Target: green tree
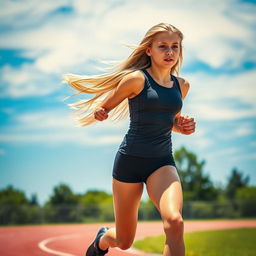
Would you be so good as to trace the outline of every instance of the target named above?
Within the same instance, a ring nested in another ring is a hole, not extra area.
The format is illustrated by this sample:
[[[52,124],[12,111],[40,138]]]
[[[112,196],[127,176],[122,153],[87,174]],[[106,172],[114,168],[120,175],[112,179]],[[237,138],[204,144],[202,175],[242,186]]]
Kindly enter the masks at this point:
[[[109,194],[103,191],[95,190],[90,190],[85,193],[85,194],[80,196],[79,203],[81,204],[83,211],[82,209],[82,213],[83,215],[85,220],[93,219],[102,220],[113,220],[113,208],[112,195]]]
[[[68,204],[74,205],[77,204],[78,200],[76,195],[74,194],[69,186],[65,184],[61,184],[59,185],[54,187],[53,194],[50,198],[49,203],[53,205]]]
[[[34,192],[34,194],[32,194],[30,201],[29,199],[29,204],[34,206],[38,206],[39,205],[38,202],[37,196]]]
[[[46,203],[44,209],[45,207],[46,218],[51,221],[58,222],[66,222],[79,221],[79,216],[77,216],[76,209],[79,200],[79,196],[74,194],[69,186],[65,184],[60,184],[56,186],[55,186],[53,190],[53,194],[50,198]]]
[[[24,206],[28,206],[29,202],[24,193],[24,192],[17,189],[14,189],[12,185],[9,185],[8,187],[0,191],[0,224],[22,224],[27,222],[27,212]]]
[[[183,190],[185,200],[215,200],[218,195],[218,190],[214,186],[211,181],[209,175],[203,173],[203,168],[205,164],[205,160],[199,161],[196,154],[188,151],[185,147],[181,147],[181,148],[175,151],[174,156],[178,171],[181,179]]]
[[[226,188],[226,196],[230,199],[234,199],[236,192],[239,188],[242,188],[247,186],[249,182],[249,176],[243,177],[243,173],[238,171],[237,168],[233,168],[231,173],[229,177],[228,176],[228,180]]]
[[[235,197],[238,202],[240,213],[242,217],[256,217],[256,186],[248,186],[250,187],[246,187],[238,188],[236,191]]]

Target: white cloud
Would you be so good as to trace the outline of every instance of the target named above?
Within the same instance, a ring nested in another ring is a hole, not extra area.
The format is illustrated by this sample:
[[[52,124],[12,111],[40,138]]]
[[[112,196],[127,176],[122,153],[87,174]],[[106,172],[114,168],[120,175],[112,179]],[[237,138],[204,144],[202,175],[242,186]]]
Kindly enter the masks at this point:
[[[224,142],[225,141],[229,141],[235,139],[241,139],[238,137],[246,137],[251,136],[251,138],[256,135],[253,122],[248,121],[246,122],[236,121],[230,124],[232,124],[228,129],[227,127],[223,128],[221,124],[219,125],[221,130],[218,134],[216,133],[219,139]]]
[[[240,149],[239,151],[239,148],[235,147],[230,147],[228,148],[224,148],[216,150],[218,151],[212,152],[211,153],[211,157],[214,158],[220,157],[224,157],[224,158],[228,156],[229,157],[235,155],[237,156],[240,152],[241,155]]]
[[[240,127],[234,131],[234,134],[237,136],[247,136],[253,134],[255,134],[255,129],[252,128],[254,127],[248,126],[244,126]]]
[[[214,141],[211,139],[210,138],[198,137],[195,136],[193,140],[193,138],[191,138],[193,142],[192,141],[193,147],[193,148],[198,150],[199,149],[204,149],[208,148],[214,144]]]
[[[0,83],[1,93],[0,97],[5,97],[18,98],[30,96],[38,96],[47,95],[59,89],[58,84],[60,87],[60,81],[57,83],[50,74],[43,73],[43,72],[37,69],[32,65],[28,64],[24,64],[19,68],[8,65],[3,66],[0,72],[1,81]]]
[[[220,105],[216,104],[214,104],[204,101],[205,102],[194,104],[190,111],[194,114],[193,115],[196,119],[212,121],[233,120],[237,120],[243,118],[247,118],[255,116],[255,110],[242,110],[238,112],[237,111],[236,109],[232,109],[224,108]]]
[[[25,26],[30,26],[34,24],[38,24],[40,22],[49,15],[50,12],[60,7],[67,5],[71,1],[65,0],[54,0],[56,1],[48,0],[41,1],[39,0],[33,0],[35,1],[26,0],[18,1],[6,0],[1,3],[1,13],[0,11],[1,25],[15,25],[15,28],[21,28]]]
[[[248,71],[243,73],[230,75],[224,74],[223,75],[207,74],[200,72],[186,75],[185,79],[187,79],[190,83],[190,91],[185,101],[184,108],[192,115],[201,120],[207,120],[211,121],[220,120],[236,120],[241,118],[256,117],[256,95],[254,86],[254,82],[256,78],[256,73],[253,71]]]
[[[5,7],[1,12],[2,18],[6,18],[4,24],[12,25],[14,29],[3,32],[0,47],[5,48],[24,49],[24,57],[35,58],[35,63],[26,63],[19,67],[3,66],[0,74],[2,78],[2,96],[17,98],[35,95],[48,95],[59,88],[58,80],[60,73],[77,69],[87,73],[90,67],[86,64],[93,59],[121,59],[128,55],[130,51],[121,46],[118,42],[138,43],[149,27],[161,21],[170,22],[182,30],[185,36],[185,62],[187,66],[195,60],[201,60],[213,67],[219,67],[229,62],[231,66],[235,67],[248,58],[253,58],[255,51],[246,55],[248,49],[253,49],[254,30],[250,27],[255,21],[254,11],[255,7],[236,3],[232,1],[198,1],[192,4],[191,1],[162,1],[160,5],[154,1],[139,1],[118,2],[114,1],[101,3],[88,0],[86,1],[57,1],[53,5],[51,1],[46,1],[37,8],[34,6],[40,2],[25,1],[27,4],[17,2],[13,3],[6,1]],[[191,82],[191,89],[184,105],[184,110],[199,120],[215,121],[220,120],[235,120],[246,117],[254,117],[256,113],[256,102],[254,84],[256,77],[255,72],[251,71],[240,74],[211,75],[201,72],[187,74],[185,78]],[[33,127],[37,123],[36,129],[48,129],[49,127],[70,128],[70,122],[56,117],[47,116],[41,116],[37,113],[35,117],[21,116],[18,121],[25,126],[29,121],[24,118],[33,118]],[[66,4],[74,8],[75,13],[67,15],[48,15],[54,10]],[[211,143],[204,138],[201,142],[201,147],[205,147]],[[17,26],[15,18],[20,15],[24,17]],[[36,16],[41,17],[40,25],[35,22]],[[246,130],[239,130],[238,134],[246,133]],[[240,103],[247,106],[239,109]],[[209,9],[209,5],[215,6]],[[36,9],[35,13],[30,11]],[[42,18],[47,16],[47,20]],[[40,120],[44,120],[43,124]]]
[[[207,132],[206,127],[202,127],[202,126],[199,122],[199,124],[196,128],[195,132],[194,133],[189,135],[185,135],[173,133],[172,138],[173,136],[173,142],[175,146],[175,147],[179,147],[183,145],[186,145],[186,147],[190,147],[190,145],[194,146],[192,150],[196,150],[195,149],[204,151],[207,148],[211,147],[215,143],[213,138],[208,136]],[[210,131],[210,129],[208,129],[208,134]]]
[[[118,2],[114,1],[98,2],[87,0],[70,2],[70,6],[74,7],[75,13],[67,16],[63,15],[49,15],[51,11],[68,3],[59,1],[54,4],[50,1],[40,2],[36,1],[32,2],[26,1],[28,3],[26,8],[16,1],[16,9],[13,3],[7,5],[3,12],[2,17],[13,17],[7,20],[14,28],[3,33],[0,45],[3,48],[25,49],[24,55],[36,57],[35,67],[44,72],[54,73],[80,66],[90,59],[122,59],[128,56],[129,51],[120,46],[117,42],[124,41],[131,43],[139,43],[148,28],[161,21],[171,22],[182,30],[185,36],[185,59],[188,64],[196,59],[201,60],[213,67],[220,67],[228,62],[231,67],[239,66],[241,61],[255,56],[255,51],[248,54],[247,49],[253,49],[254,36],[251,29],[247,25],[251,20],[253,24],[254,19],[246,18],[247,24],[240,22],[244,15],[236,19],[236,14],[243,12],[238,8],[238,4],[234,5],[234,1],[215,2],[211,1],[199,1],[193,4],[189,1],[162,1],[160,5],[154,1],[134,1]],[[23,15],[22,26],[17,26],[15,18],[18,14]],[[44,17],[49,14],[39,25],[35,21],[35,17]],[[254,17],[253,7],[246,14],[250,17]],[[232,40],[239,42],[241,46],[233,44]],[[209,4],[214,4],[214,8],[209,8]],[[11,13],[16,15],[7,16]]]
[[[99,146],[100,145],[113,145],[120,143],[127,127],[127,120],[119,122],[114,125],[111,121],[107,120],[103,122],[99,122],[93,125],[85,127],[76,127],[74,121],[69,113],[62,111],[45,111],[43,112],[33,112],[20,114],[13,117],[14,121],[18,124],[14,126],[3,126],[1,135],[0,136],[0,142],[11,143],[37,143],[49,145],[57,145],[71,143],[81,145]]]
[[[73,118],[73,112],[67,112],[55,110],[53,111],[47,111],[29,112],[18,115],[14,118],[18,125],[24,126],[26,129],[30,127],[37,130],[41,129],[43,130],[47,129],[52,130],[54,129],[59,130],[71,129],[80,130],[84,130],[92,132],[92,131],[96,132],[104,127],[103,129],[111,129],[116,130],[124,128],[127,122],[127,120],[116,123],[113,127],[113,123],[109,120],[106,120],[102,122],[97,122],[91,126],[81,127],[77,127],[74,119]]]
[[[45,144],[48,146],[55,145],[68,144],[66,143],[73,144],[91,146],[100,146],[117,144],[121,142],[122,136],[115,135],[97,136],[90,136],[90,134],[84,134],[84,133],[70,130],[69,132],[65,131],[54,131],[27,133],[21,134],[23,133],[8,133],[0,135],[0,141],[7,143],[18,143],[27,144],[36,143]]]

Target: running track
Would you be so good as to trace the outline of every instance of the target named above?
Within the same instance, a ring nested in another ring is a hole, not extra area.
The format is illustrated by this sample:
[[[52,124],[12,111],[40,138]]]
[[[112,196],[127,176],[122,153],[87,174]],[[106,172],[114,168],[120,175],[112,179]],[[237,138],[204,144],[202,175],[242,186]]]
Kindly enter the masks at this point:
[[[106,224],[81,224],[59,225],[26,226],[4,227],[0,227],[0,255],[3,256],[48,256],[52,255],[65,256],[83,256],[86,248],[94,238],[98,228],[104,225],[112,227],[114,223]],[[185,232],[204,230],[223,229],[229,228],[250,227],[256,227],[256,220],[215,220],[213,221],[185,221]],[[135,240],[139,239],[146,236],[163,234],[161,222],[145,222],[143,223],[138,223],[137,231]],[[134,255],[141,256],[147,256],[150,254],[145,254],[130,250],[122,251],[117,249],[111,248],[108,255],[115,256],[130,256]]]

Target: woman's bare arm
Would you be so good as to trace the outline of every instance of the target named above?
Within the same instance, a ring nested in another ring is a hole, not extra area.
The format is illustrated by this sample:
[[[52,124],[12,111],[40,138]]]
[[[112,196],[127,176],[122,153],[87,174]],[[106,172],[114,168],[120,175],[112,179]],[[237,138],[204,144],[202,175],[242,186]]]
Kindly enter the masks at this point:
[[[189,82],[186,80],[182,78],[178,78],[179,84],[180,84],[180,88],[182,93],[182,100],[184,100],[189,90],[190,86]],[[177,132],[179,133],[180,131],[179,127],[177,125],[177,121],[181,115],[181,111],[177,113],[175,117],[174,124],[172,130],[172,131]]]
[[[137,93],[142,90],[144,85],[145,79],[143,75],[140,71],[136,71],[127,75],[121,80],[116,88],[111,94],[107,96],[97,109],[95,110],[94,115],[95,119],[101,121],[105,120],[108,116],[107,113],[109,112],[118,105],[125,99]]]

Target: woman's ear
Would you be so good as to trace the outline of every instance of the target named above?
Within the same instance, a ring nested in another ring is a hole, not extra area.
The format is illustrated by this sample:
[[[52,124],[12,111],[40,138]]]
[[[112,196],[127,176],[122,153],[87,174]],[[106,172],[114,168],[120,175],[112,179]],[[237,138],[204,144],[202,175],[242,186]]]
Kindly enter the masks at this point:
[[[151,56],[151,48],[149,47],[147,47],[145,52],[147,52],[145,53],[149,56]]]

